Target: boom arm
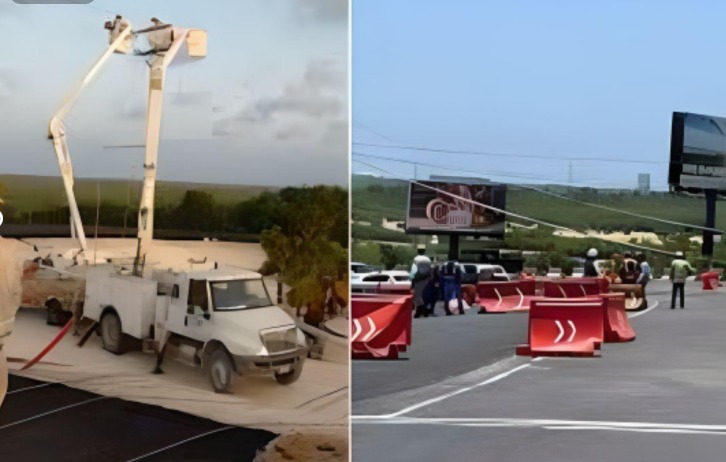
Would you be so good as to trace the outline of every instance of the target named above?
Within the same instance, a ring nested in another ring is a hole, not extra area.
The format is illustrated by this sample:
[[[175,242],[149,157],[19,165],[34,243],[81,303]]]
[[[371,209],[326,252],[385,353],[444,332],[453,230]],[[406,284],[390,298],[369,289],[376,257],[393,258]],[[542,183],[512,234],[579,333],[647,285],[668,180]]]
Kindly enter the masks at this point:
[[[108,47],[96,62],[78,86],[63,103],[60,108],[50,119],[48,136],[52,141],[54,149],[59,165],[70,209],[72,235],[78,239],[82,253],[87,249],[86,239],[73,188],[74,182],[73,169],[67,143],[64,119],[70,111],[84,90],[91,82],[113,53],[121,48],[124,42],[131,33],[131,27],[129,24]]]
[[[138,218],[138,245],[134,273],[140,276],[148,248],[153,238],[154,218],[155,187],[163,101],[163,90],[167,68],[176,56],[189,34],[190,29],[184,29],[174,28],[174,40],[169,50],[157,54],[152,58],[149,81],[149,92],[147,112],[146,139],[146,148],[144,165],[144,178]]]

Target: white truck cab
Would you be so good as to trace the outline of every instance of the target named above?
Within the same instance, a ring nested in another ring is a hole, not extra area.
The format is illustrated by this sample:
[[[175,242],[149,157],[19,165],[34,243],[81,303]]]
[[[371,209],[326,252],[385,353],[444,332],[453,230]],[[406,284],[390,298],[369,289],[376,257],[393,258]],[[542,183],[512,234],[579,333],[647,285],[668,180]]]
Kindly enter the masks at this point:
[[[104,348],[116,354],[124,353],[124,336],[140,339],[153,339],[158,352],[160,365],[167,343],[191,345],[196,349],[195,359],[208,372],[215,391],[222,392],[230,387],[234,373],[273,372],[279,384],[290,384],[299,378],[308,350],[305,336],[286,312],[272,302],[261,275],[251,271],[230,271],[218,269],[186,272],[154,271],[150,279],[115,273],[112,267],[99,266],[90,270],[87,275],[84,316],[98,322]]]

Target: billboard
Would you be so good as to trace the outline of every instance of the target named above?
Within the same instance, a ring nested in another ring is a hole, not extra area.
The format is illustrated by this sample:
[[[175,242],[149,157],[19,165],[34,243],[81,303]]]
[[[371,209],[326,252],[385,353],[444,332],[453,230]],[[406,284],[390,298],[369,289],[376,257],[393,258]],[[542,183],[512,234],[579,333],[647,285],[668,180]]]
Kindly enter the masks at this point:
[[[671,153],[669,173],[669,184],[677,190],[687,190],[691,192],[700,192],[706,189],[713,189],[726,192],[726,118],[687,113],[673,112],[671,143]]]
[[[498,237],[504,236],[505,227],[505,215],[450,196],[437,190],[445,191],[451,194],[501,209],[505,210],[506,186],[489,184],[469,184],[429,181],[422,181],[410,184],[407,216],[406,223],[406,232],[416,234],[436,234],[459,233]],[[421,185],[426,185],[437,189],[432,189]]]

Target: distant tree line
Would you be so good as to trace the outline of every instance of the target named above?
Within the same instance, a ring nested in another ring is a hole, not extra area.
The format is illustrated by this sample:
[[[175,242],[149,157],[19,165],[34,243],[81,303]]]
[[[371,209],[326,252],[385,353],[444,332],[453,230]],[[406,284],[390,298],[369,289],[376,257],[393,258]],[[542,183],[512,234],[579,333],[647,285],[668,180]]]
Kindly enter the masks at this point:
[[[180,203],[173,205],[164,205],[155,207],[154,226],[156,230],[168,230],[191,231],[210,233],[237,233],[258,235],[264,231],[288,222],[290,216],[299,213],[300,201],[322,201],[324,195],[327,202],[323,207],[326,213],[335,217],[328,238],[347,247],[348,233],[348,198],[347,191],[339,187],[325,186],[314,187],[287,187],[276,193],[264,192],[252,198],[235,203],[217,203],[211,193],[200,190],[187,190]],[[10,204],[4,204],[2,208],[6,223],[41,225],[56,225],[69,223],[69,208],[65,206],[50,210],[21,214],[15,212]],[[103,227],[127,228],[132,235],[137,228],[138,208],[101,202],[98,224]],[[79,211],[85,227],[94,226],[96,222],[96,206],[80,206]],[[317,191],[317,197],[310,191]],[[315,208],[315,202],[310,206]]]

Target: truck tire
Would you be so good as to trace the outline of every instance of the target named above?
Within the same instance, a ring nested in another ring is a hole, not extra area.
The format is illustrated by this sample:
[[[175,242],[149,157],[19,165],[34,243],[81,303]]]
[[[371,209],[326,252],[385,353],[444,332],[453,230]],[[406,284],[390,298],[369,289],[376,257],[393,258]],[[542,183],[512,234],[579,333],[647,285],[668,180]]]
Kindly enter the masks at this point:
[[[115,312],[109,312],[102,316],[100,324],[100,331],[102,339],[103,348],[110,352],[119,355],[123,353],[122,347],[124,336],[121,324],[121,320]]]
[[[211,383],[213,388],[216,393],[223,393],[228,391],[233,381],[234,372],[231,359],[225,350],[221,348],[217,348],[211,355],[209,361],[208,371]]]
[[[301,374],[303,367],[303,361],[298,361],[290,372],[282,374],[275,373],[275,378],[279,385],[288,385],[293,383],[297,381]]]

